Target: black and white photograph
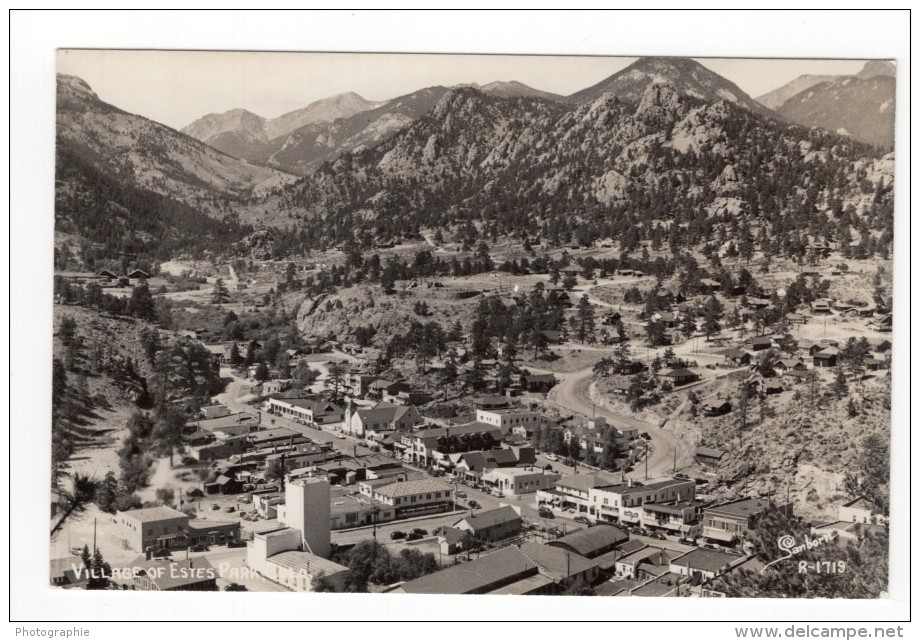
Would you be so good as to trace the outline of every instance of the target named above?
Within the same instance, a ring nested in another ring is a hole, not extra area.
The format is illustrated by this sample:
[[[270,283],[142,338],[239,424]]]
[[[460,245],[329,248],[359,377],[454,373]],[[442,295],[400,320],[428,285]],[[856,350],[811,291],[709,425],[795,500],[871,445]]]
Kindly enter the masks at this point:
[[[675,54],[606,48],[606,55],[375,52],[187,48],[55,47],[53,83],[53,180],[38,216],[53,220],[53,260],[36,274],[54,284],[44,305],[49,356],[28,366],[49,373],[50,389],[36,400],[50,420],[29,426],[48,453],[43,486],[27,490],[36,513],[46,509],[49,591],[164,592],[315,593],[393,604],[430,595],[484,599],[581,597],[611,617],[651,598],[889,601],[893,524],[909,507],[893,502],[893,448],[892,398],[895,379],[907,376],[909,310],[895,304],[896,254],[909,252],[909,238],[895,238],[896,216],[907,216],[909,202],[896,202],[895,169],[909,151],[909,139],[896,139],[897,91],[910,61],[843,50],[835,57]]]

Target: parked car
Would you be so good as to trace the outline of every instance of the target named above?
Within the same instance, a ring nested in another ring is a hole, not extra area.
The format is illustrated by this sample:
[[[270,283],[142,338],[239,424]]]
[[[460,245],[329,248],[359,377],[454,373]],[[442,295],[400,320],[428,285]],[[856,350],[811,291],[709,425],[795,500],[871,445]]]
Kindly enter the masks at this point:
[[[225,510],[226,512],[231,513],[236,512],[236,507],[234,506],[228,506]]]
[[[696,544],[696,540],[691,538],[685,537],[682,538],[680,538],[678,542],[685,545],[690,545],[692,546]]]
[[[658,533],[651,533],[648,535],[652,538],[659,540],[667,540],[667,538],[664,534]]]
[[[690,477],[687,475],[682,473],[673,474],[675,479],[684,480],[690,480]]]
[[[248,588],[246,586],[236,583],[231,583],[224,587],[224,591],[229,591],[233,592],[238,591],[248,591]]]
[[[238,539],[228,541],[227,546],[229,548],[235,548],[246,547],[246,541]]]
[[[555,454],[549,453],[551,454],[546,454],[546,458],[551,461],[558,462],[559,458]]]
[[[412,531],[405,536],[405,541],[413,541],[421,539],[425,536],[419,532]]]
[[[248,495],[245,494],[237,496],[236,500],[241,503],[250,503],[251,499]]]
[[[420,534],[420,535],[424,536],[428,535],[428,531],[422,528],[413,528],[410,533],[413,534]]]
[[[209,551],[210,548],[207,545],[203,544],[197,544],[190,547],[190,551],[193,552],[204,552]]]
[[[547,508],[540,508],[538,511],[539,516],[543,518],[554,518],[555,516],[551,510]]]
[[[171,558],[171,551],[166,548],[162,548],[155,550],[151,553],[151,557],[155,559],[167,558]]]
[[[214,505],[213,503],[211,508],[213,511],[220,510],[220,506],[219,505],[215,503]]]
[[[576,516],[573,521],[580,523],[588,525],[591,525],[591,522],[589,518],[585,516]]]
[[[473,509],[477,509],[480,508],[480,504],[476,501],[475,500],[471,500],[468,502],[468,506]]]
[[[467,494],[465,492],[461,492],[459,490],[456,494],[456,497],[459,498],[463,499],[467,498]]]
[[[400,540],[406,538],[406,533],[398,530],[393,532],[390,535],[390,539],[393,540]]]

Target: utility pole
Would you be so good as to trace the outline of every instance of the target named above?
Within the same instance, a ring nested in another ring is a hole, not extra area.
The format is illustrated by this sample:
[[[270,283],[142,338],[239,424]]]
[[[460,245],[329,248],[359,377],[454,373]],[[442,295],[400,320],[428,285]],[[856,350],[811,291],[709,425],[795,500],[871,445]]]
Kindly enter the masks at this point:
[[[647,479],[649,478],[648,471],[649,449],[648,442],[646,442],[645,449],[645,480],[649,480]]]

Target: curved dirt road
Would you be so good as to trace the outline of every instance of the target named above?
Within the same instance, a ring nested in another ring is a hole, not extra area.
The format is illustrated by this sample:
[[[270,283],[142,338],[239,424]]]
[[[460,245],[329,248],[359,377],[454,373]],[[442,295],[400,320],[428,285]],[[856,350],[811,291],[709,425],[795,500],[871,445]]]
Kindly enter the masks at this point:
[[[650,423],[629,415],[613,412],[600,406],[593,406],[588,393],[593,374],[592,369],[588,368],[579,372],[555,374],[561,381],[548,393],[548,399],[569,410],[590,417],[592,413],[607,418],[612,424],[637,428],[640,432],[647,432],[651,438],[652,447],[648,463],[648,474],[651,479],[672,475],[674,468],[674,452],[678,452],[678,470],[684,462],[679,441],[675,436]],[[644,463],[639,463],[634,474],[644,474],[645,468]]]

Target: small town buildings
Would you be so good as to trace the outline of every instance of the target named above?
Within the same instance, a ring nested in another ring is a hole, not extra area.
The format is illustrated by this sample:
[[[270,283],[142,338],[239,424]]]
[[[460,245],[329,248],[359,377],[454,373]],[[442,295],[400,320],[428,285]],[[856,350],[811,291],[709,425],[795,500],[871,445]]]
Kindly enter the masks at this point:
[[[589,559],[596,559],[614,550],[619,548],[629,540],[629,534],[612,525],[600,524],[594,527],[589,527],[548,542],[547,545],[560,548]]]
[[[683,553],[668,549],[648,546],[626,555],[616,561],[615,569],[616,576],[620,578],[634,579],[643,582],[660,577],[670,572],[670,564],[672,560],[682,555]]]
[[[595,514],[597,521],[616,521],[625,523],[638,524],[642,522],[642,504],[654,502],[658,503],[692,501],[695,497],[695,482],[688,479],[668,479],[668,480],[642,485],[629,480],[625,483],[596,486],[589,491],[590,513]]]
[[[380,438],[387,433],[410,431],[414,427],[424,421],[415,406],[381,402],[369,409],[355,409],[350,402],[346,405],[344,431],[360,438],[368,437],[374,439]]]
[[[502,436],[500,428],[482,423],[475,422],[469,424],[438,428],[425,429],[412,433],[402,434],[401,441],[397,446],[406,462],[424,466],[435,465],[447,455],[453,453],[489,450],[500,447]]]
[[[794,324],[807,324],[808,318],[801,314],[790,312],[785,315],[785,319],[787,323]]]
[[[827,347],[817,352],[813,356],[813,363],[815,367],[836,367],[839,354],[839,350],[835,347]]]
[[[481,481],[494,492],[509,496],[520,496],[533,493],[554,487],[555,483],[559,481],[561,475],[557,473],[546,472],[541,469],[527,469],[514,467],[516,468],[502,468],[488,469],[482,474]]]
[[[723,399],[712,399],[703,403],[702,410],[703,415],[709,417],[715,417],[727,414],[731,411],[732,407],[731,403],[727,400]]]
[[[89,578],[89,574],[81,557],[77,555],[67,555],[69,556],[58,558],[52,558],[50,561],[50,582],[52,586],[62,588],[80,588],[85,586]]]
[[[154,591],[216,591],[219,573],[205,557],[190,559],[148,559],[144,556],[139,556],[120,572],[115,573],[113,583],[125,590]]]
[[[789,371],[795,370],[804,371],[808,369],[806,364],[800,360],[787,358],[785,359],[778,359],[772,366],[774,371],[778,374],[782,375]]]
[[[673,386],[675,387],[696,382],[700,380],[700,376],[696,373],[686,368],[678,368],[662,373],[661,377],[670,381]]]
[[[267,409],[270,413],[302,421],[309,424],[330,424],[344,421],[344,409],[331,402],[309,398],[292,399],[270,398]]]
[[[118,535],[126,548],[140,552],[144,552],[151,549],[170,549],[186,547],[188,543],[189,515],[170,507],[160,506],[161,507],[143,508],[125,511],[117,511],[114,518]]]
[[[524,389],[530,392],[535,392],[544,393],[549,391],[555,385],[557,381],[555,377],[552,373],[540,374],[526,372],[521,375],[521,383]]]
[[[202,418],[206,420],[209,419],[218,418],[230,415],[230,411],[227,405],[221,404],[213,404],[200,407]]]
[[[217,521],[201,519],[190,519],[188,528],[190,545],[202,544],[203,545],[221,545],[231,541],[235,541],[240,539],[240,525],[239,521]]]
[[[225,428],[238,428],[240,434],[257,430],[260,423],[260,419],[259,415],[246,412],[238,412],[240,413],[225,414],[215,417],[208,417],[195,421],[190,422],[187,426],[199,431],[205,431],[214,433]]]
[[[151,274],[141,269],[135,269],[127,274],[127,278],[134,280],[149,280]]]
[[[312,591],[312,583],[319,576],[330,582],[337,591],[343,591],[348,568],[318,555],[302,549],[301,531],[293,527],[281,527],[268,531],[254,534],[253,541],[247,548],[247,566],[267,579],[285,586],[294,591],[303,592]]]
[[[748,557],[743,555],[705,548],[696,548],[670,562],[670,571],[681,576],[694,577],[698,579],[710,580],[730,571],[735,566],[745,561]]]
[[[445,594],[493,594],[504,589],[507,594],[547,594],[552,593],[553,582],[539,573],[537,564],[515,546],[508,546],[458,565],[451,566],[436,572],[402,584],[394,591],[399,593],[440,595]]]
[[[567,582],[582,581],[588,585],[594,584],[600,575],[599,568],[596,563],[579,555],[562,548],[535,543],[524,543],[519,546],[521,552],[538,566],[540,573],[557,584]]]
[[[655,502],[647,502],[643,504],[640,516],[641,524],[646,528],[653,531],[658,530],[683,537],[695,538],[699,535],[701,527],[699,522],[703,506],[703,502],[692,500],[659,503]]]
[[[733,501],[719,505],[705,508],[702,517],[703,524],[702,537],[717,542],[731,545],[748,536],[755,526],[758,517],[774,507],[769,500],[758,498],[750,498]],[[792,513],[792,504],[775,506],[789,517]]]
[[[736,367],[750,364],[751,360],[751,356],[750,353],[740,349],[733,348],[722,351],[721,353],[724,358],[726,363]]]
[[[709,469],[717,469],[720,465],[725,455],[723,451],[712,448],[704,447],[698,447],[694,453],[694,459],[701,467]]]
[[[838,520],[843,521],[867,524],[877,523],[887,519],[877,511],[873,502],[865,496],[859,496],[840,506],[838,510]]]
[[[595,513],[591,510],[592,502],[590,496],[591,491],[595,488],[609,485],[610,481],[604,476],[588,474],[577,474],[559,479],[552,489],[542,490],[537,493],[538,504],[543,504],[562,509],[575,509],[580,513],[586,514]]]
[[[430,514],[448,511],[454,507],[453,486],[431,478],[424,478],[415,480],[397,481],[389,479],[370,480],[359,483],[359,491],[363,496],[395,509],[397,519],[425,514]]]
[[[829,315],[833,313],[831,305],[829,301],[825,300],[817,300],[811,303],[811,310],[812,314],[819,315]]]
[[[502,436],[508,436],[514,428],[522,428],[532,432],[535,427],[546,425],[550,421],[539,412],[529,410],[519,407],[509,407],[511,408],[476,409],[475,421],[487,425],[498,427],[501,431]]]
[[[494,509],[482,511],[463,518],[454,523],[452,527],[466,533],[478,542],[485,542],[494,543],[520,534],[522,527],[522,521],[520,509],[513,506],[505,505]]]
[[[769,336],[757,336],[750,339],[750,346],[753,351],[760,351],[764,350],[769,349],[773,346],[773,339]]]

